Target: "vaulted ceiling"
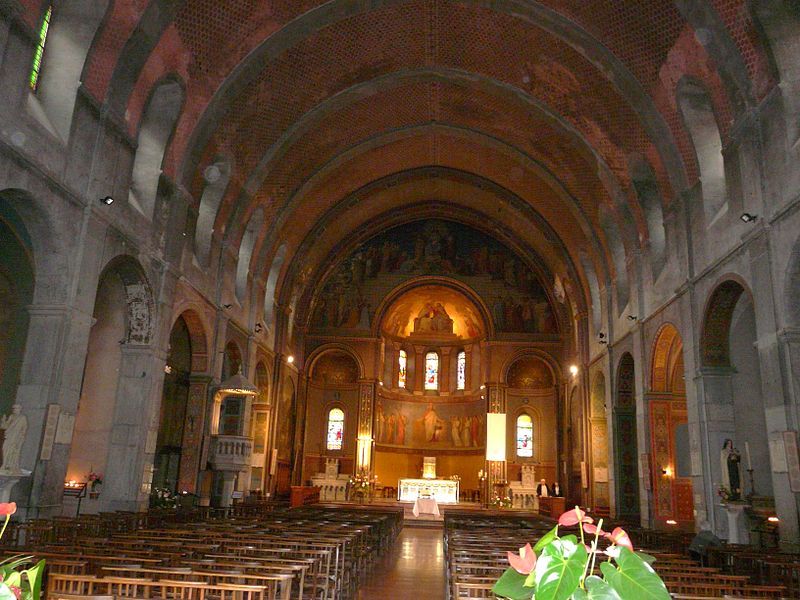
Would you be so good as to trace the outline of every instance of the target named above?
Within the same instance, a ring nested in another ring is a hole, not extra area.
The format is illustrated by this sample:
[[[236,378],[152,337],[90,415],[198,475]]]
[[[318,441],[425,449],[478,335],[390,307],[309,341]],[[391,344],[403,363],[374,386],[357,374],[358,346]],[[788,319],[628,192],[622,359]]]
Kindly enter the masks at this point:
[[[186,97],[164,163],[164,172],[188,190],[199,210],[210,164],[229,163],[232,175],[213,220],[214,235],[237,247],[253,214],[260,218],[250,269],[263,277],[280,245],[287,244],[284,272],[308,282],[321,264],[357,230],[371,231],[390,220],[440,212],[429,204],[449,205],[461,218],[513,237],[543,259],[548,270],[570,278],[585,290],[588,264],[603,284],[615,278],[614,252],[646,253],[652,226],[631,174],[649,172],[662,211],[699,178],[698,160],[677,101],[678,87],[687,78],[707,92],[724,146],[733,121],[764,98],[775,84],[771,61],[745,0],[497,0],[491,1],[401,0],[275,0],[140,0],[113,3],[89,55],[83,81],[86,90],[125,118],[134,137],[154,86],[165,77],[180,78]]]

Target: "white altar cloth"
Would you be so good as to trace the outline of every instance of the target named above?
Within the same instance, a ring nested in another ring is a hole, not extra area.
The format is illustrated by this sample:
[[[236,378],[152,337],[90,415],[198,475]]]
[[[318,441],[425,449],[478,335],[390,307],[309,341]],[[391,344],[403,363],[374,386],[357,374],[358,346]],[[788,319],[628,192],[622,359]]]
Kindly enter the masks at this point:
[[[431,514],[435,516],[440,516],[440,512],[438,508],[438,504],[434,498],[416,498],[412,511],[413,515],[417,517],[421,514]]]
[[[398,500],[403,501],[412,502],[419,498],[434,498],[439,504],[450,503],[457,503],[459,496],[459,485],[458,481],[452,480],[428,479],[404,479],[399,479],[398,486]]]

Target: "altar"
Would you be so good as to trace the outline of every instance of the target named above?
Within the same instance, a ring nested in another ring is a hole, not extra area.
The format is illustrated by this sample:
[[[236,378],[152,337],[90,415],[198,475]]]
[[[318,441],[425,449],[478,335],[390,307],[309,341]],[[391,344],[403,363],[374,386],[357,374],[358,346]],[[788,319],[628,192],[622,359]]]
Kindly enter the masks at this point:
[[[435,499],[437,503],[441,504],[448,503],[457,503],[459,496],[459,482],[455,480],[429,479],[417,479],[401,478],[398,483],[398,500],[401,501],[413,502],[422,497],[429,497]]]

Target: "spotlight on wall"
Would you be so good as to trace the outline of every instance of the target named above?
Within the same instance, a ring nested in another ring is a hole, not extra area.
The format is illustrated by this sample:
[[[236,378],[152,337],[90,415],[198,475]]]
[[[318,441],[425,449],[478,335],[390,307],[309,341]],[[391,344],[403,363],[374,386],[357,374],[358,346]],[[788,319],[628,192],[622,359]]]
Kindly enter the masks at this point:
[[[601,331],[602,332],[598,332],[597,337],[599,343],[602,344],[607,344],[608,340],[606,339],[606,335],[605,333]]]
[[[668,519],[666,522],[667,525],[673,526],[677,525],[677,521],[676,521],[672,519]]]
[[[636,321],[638,320],[638,316],[629,314],[626,318],[630,321]]]
[[[771,523],[777,523],[781,520],[776,516],[771,516],[767,518],[767,521]]]
[[[745,212],[740,217],[740,218],[743,222],[748,223],[755,221],[758,218],[757,215]]]
[[[293,355],[291,355],[287,356],[287,360],[286,358],[288,364],[293,364],[294,360],[295,360]]]
[[[114,202],[114,198],[111,196],[106,196],[100,199],[100,201],[106,205],[110,205]]]
[[[661,473],[666,477],[672,477],[673,473],[672,468],[669,466],[662,468]]]
[[[262,324],[259,322],[258,321],[255,325],[254,330],[257,334],[262,332],[263,328]]]
[[[573,365],[570,366],[569,369],[570,372],[573,377],[576,377],[579,371],[579,370],[578,366],[573,364]]]

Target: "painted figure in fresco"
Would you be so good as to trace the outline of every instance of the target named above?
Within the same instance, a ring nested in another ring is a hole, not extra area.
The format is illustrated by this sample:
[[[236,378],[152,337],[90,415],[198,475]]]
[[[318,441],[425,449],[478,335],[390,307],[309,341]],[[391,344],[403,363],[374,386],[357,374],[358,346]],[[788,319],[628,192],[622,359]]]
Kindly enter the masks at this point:
[[[387,421],[387,437],[386,442],[389,444],[395,444],[396,420],[396,414],[391,414]]]
[[[451,431],[452,439],[454,446],[458,447],[462,447],[461,430],[461,422],[460,418],[456,416],[451,416]]]
[[[460,428],[462,445],[465,447],[469,447],[472,445],[471,424],[471,420],[469,416],[462,416],[461,419],[461,424]]]
[[[403,414],[398,414],[397,422],[396,445],[405,445],[405,438],[407,422],[407,417]]]
[[[433,406],[433,403],[429,403],[427,410],[421,419],[424,425],[426,441],[429,442],[433,442],[438,441],[438,433],[443,423],[436,412]]]
[[[741,493],[741,483],[740,470],[741,456],[737,449],[734,448],[732,440],[728,437],[725,441],[720,456],[722,477],[723,485],[731,491],[731,495],[730,500],[739,500]]]
[[[478,415],[473,415],[471,419],[471,430],[472,444],[474,448],[480,446],[480,438],[479,434],[480,428],[480,423]]]
[[[376,438],[379,443],[384,441],[384,436],[386,420],[383,410],[382,402],[378,401],[376,404]]]

